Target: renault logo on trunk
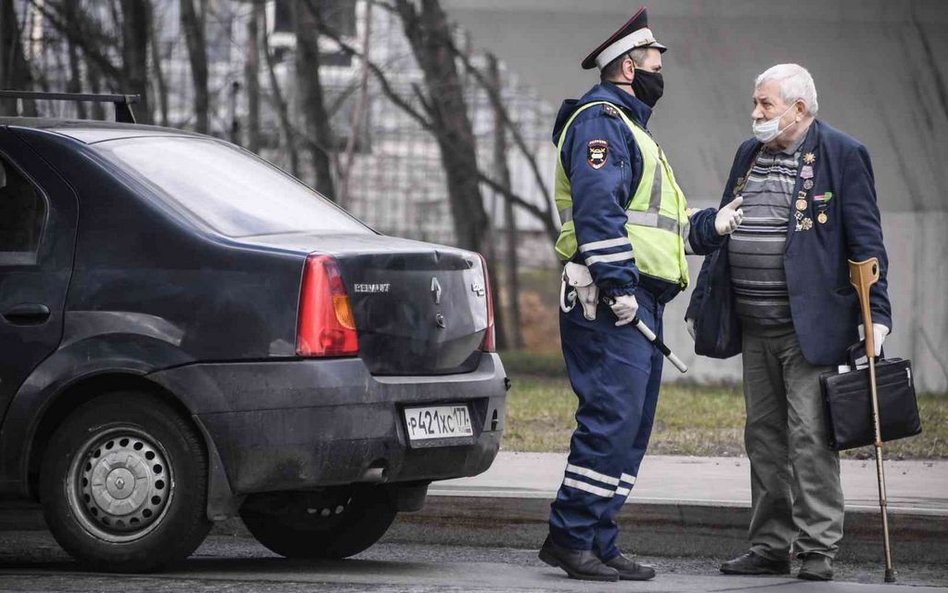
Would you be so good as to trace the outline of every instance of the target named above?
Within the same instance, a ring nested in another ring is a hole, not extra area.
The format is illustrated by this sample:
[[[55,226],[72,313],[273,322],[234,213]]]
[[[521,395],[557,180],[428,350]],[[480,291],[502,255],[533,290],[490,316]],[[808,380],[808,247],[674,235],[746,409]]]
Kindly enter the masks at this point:
[[[436,277],[433,277],[431,281],[431,291],[435,304],[439,305],[441,300],[442,290],[441,286]]]

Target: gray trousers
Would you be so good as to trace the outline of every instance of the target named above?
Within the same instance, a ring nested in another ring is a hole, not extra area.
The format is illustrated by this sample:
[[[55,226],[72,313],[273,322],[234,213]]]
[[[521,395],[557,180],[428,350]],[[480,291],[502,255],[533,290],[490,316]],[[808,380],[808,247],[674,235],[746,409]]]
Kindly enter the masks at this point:
[[[804,358],[793,326],[779,328],[746,328],[743,337],[743,373],[746,408],[745,445],[751,463],[752,515],[749,531],[752,551],[769,559],[784,560],[791,554],[819,553],[834,558],[843,534],[844,504],[839,472],[839,455],[827,446],[827,431],[818,376],[830,368],[811,365]]]

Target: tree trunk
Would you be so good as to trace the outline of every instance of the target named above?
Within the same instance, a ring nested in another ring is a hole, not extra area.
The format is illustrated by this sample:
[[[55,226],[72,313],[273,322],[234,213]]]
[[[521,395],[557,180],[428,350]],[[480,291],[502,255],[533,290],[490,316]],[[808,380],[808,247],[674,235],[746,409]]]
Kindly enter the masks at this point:
[[[74,41],[68,38],[65,40],[67,47],[69,77],[66,86],[66,91],[72,93],[82,93],[82,81],[79,60],[78,49]],[[65,0],[63,5],[67,26],[75,26],[76,19],[75,18],[78,8],[78,0]],[[79,101],[75,103],[78,119],[87,119],[87,112],[85,102]]]
[[[203,10],[200,14],[196,11],[193,0],[180,0],[180,13],[181,23],[188,51],[194,94],[194,108],[196,119],[195,130],[200,133],[207,133],[209,129],[209,120],[208,66],[206,51],[207,46],[204,25],[205,20]]]
[[[101,75],[96,65],[91,63],[87,65],[87,75],[90,89],[93,94],[98,94],[102,91],[101,79]],[[102,103],[94,101],[91,105],[91,115],[93,120],[106,120],[105,109]]]
[[[160,49],[160,41],[158,30],[155,25],[153,13],[152,20],[150,43],[150,47],[154,72],[158,94],[158,100],[160,119],[160,125],[167,127],[169,124],[169,93],[166,80],[164,74],[163,61]]]
[[[268,30],[266,20],[266,14],[264,5],[260,4],[255,6],[262,25],[263,34],[261,38],[263,52],[266,62],[272,97],[278,116],[290,165],[290,171],[295,177],[300,178],[300,168],[298,152],[296,146],[295,137],[289,117],[288,105],[282,92],[276,73],[276,66],[274,57],[270,51]]]
[[[297,38],[296,59],[297,84],[301,109],[305,123],[307,141],[312,159],[315,177],[313,187],[329,199],[334,199],[335,193],[330,154],[334,145],[334,141],[320,76],[318,37],[316,22],[319,18],[316,8],[310,0],[296,0],[295,4],[296,40]]]
[[[432,120],[434,134],[438,143],[447,182],[448,196],[458,247],[483,253],[488,263],[491,278],[496,279],[491,284],[494,303],[499,303],[492,245],[489,239],[490,228],[480,190],[475,138],[454,56],[450,27],[439,0],[421,0],[419,13],[413,0],[396,0],[396,6],[414,55],[423,72],[427,93],[426,108]],[[502,327],[503,308],[495,307],[495,321],[498,327]],[[504,348],[506,344],[504,333],[500,331],[497,336],[497,348]]]
[[[259,72],[259,20],[258,16],[259,8],[264,4],[259,0],[254,0],[252,8],[247,23],[247,42],[244,74],[248,108],[246,148],[255,153],[260,153],[260,95]]]
[[[504,331],[508,347],[519,349],[523,347],[522,326],[519,304],[520,289],[519,282],[519,270],[517,253],[518,233],[513,202],[504,199],[504,210],[506,249],[505,270],[507,294],[507,322]],[[507,158],[507,146],[506,123],[504,115],[495,109],[494,114],[494,151],[495,177],[498,183],[507,188],[511,189],[511,181]],[[488,52],[488,78],[492,87],[500,94],[502,88],[499,68],[496,56]]]
[[[33,82],[31,72],[23,51],[21,30],[16,18],[16,14],[12,1],[0,0],[0,47],[0,87],[5,89],[22,90],[32,90]],[[0,114],[7,115],[17,115],[17,99],[5,99],[0,101]],[[23,100],[23,115],[34,117],[37,113],[34,101]]]
[[[429,109],[447,180],[449,200],[458,246],[480,252],[486,247],[485,240],[488,230],[488,222],[479,186],[477,172],[476,145],[456,65],[451,50],[450,32],[446,16],[437,0],[421,0],[421,12],[417,12],[413,0],[396,0],[396,5],[415,57],[423,71],[428,94]]]
[[[120,89],[121,92],[140,95],[140,101],[134,109],[138,123],[153,124],[148,79],[148,54],[150,26],[151,6],[147,0],[122,0],[122,46],[123,62],[122,77],[127,89]]]
[[[368,108],[369,59],[371,46],[372,22],[372,2],[368,2],[365,7],[363,35],[361,53],[363,57],[361,69],[358,94],[351,118],[350,133],[345,148],[344,157],[341,161],[339,169],[339,186],[337,202],[342,207],[346,207],[349,197],[350,180],[355,158],[355,149],[366,123],[366,115]]]

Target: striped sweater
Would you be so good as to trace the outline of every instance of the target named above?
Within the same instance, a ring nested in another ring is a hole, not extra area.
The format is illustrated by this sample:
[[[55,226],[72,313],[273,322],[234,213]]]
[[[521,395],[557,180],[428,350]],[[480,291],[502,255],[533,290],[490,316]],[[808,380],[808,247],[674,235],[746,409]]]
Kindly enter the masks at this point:
[[[731,281],[735,296],[737,314],[746,326],[774,326],[792,323],[783,258],[791,209],[791,200],[797,176],[800,158],[800,148],[805,138],[805,133],[795,144],[781,151],[773,151],[767,148],[761,149],[747,177],[743,192],[744,201],[742,207],[745,215],[742,223],[730,237],[728,254],[731,267]]]

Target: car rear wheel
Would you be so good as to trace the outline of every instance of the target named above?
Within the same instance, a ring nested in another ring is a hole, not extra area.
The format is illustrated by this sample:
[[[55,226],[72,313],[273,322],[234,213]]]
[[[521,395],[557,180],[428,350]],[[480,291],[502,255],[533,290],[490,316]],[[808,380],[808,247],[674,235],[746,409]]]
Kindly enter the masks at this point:
[[[272,551],[288,558],[301,559],[339,559],[355,555],[367,549],[381,538],[397,515],[383,487],[351,486],[327,489],[317,492],[286,492],[255,495],[247,500],[241,510],[241,516],[250,533],[263,545]]]
[[[191,423],[159,400],[139,393],[123,392],[101,396],[79,407],[56,431],[45,452],[40,474],[40,495],[46,521],[55,538],[66,551],[91,568],[104,571],[133,572],[151,571],[187,557],[204,539],[211,525],[206,516],[207,464],[203,443]]]

